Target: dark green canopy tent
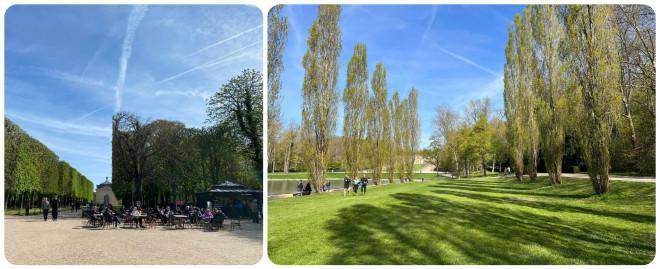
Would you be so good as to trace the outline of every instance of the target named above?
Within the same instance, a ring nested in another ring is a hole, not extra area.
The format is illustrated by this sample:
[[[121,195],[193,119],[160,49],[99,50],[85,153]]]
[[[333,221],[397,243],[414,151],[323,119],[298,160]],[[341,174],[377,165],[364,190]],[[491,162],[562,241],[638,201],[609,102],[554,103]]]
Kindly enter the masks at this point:
[[[249,207],[250,203],[256,203],[257,210],[262,211],[263,191],[248,188],[243,185],[229,181],[224,181],[226,182],[214,185],[207,192],[201,192],[196,194],[197,202],[197,206],[201,208],[220,208],[229,218],[242,217],[246,217],[250,216],[250,212]]]

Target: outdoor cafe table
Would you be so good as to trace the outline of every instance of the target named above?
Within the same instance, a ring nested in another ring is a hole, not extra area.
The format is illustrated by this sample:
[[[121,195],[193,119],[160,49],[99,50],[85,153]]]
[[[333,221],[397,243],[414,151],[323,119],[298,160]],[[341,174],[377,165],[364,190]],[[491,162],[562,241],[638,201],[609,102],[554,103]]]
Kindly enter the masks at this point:
[[[176,214],[178,215],[173,215],[173,216],[176,220],[177,221],[177,225],[174,227],[177,228],[179,227],[184,228],[183,224],[183,220],[187,219],[189,217],[186,215],[182,215]]]

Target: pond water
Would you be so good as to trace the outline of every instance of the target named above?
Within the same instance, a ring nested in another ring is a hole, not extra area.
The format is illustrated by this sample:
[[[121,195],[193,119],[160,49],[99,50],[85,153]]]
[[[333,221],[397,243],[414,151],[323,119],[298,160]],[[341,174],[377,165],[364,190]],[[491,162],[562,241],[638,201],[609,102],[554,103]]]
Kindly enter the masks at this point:
[[[274,195],[289,194],[296,192],[296,187],[299,180],[268,180],[268,196]],[[330,179],[331,183],[330,189],[339,189],[343,188],[343,179]],[[388,180],[384,180],[380,183],[387,186]],[[307,180],[305,178],[302,183],[306,184]],[[373,186],[373,184],[370,180],[369,186]],[[399,183],[399,181],[395,179],[394,183]]]

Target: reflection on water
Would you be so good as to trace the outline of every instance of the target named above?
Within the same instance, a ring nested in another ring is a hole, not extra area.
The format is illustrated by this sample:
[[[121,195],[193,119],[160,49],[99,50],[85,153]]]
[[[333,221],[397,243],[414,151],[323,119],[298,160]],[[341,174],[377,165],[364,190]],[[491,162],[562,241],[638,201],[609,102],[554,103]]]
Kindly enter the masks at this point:
[[[299,180],[268,180],[268,195],[271,196],[271,195],[290,194],[296,192],[296,187]],[[341,189],[343,186],[343,179],[331,179],[331,184],[330,189]],[[388,181],[383,179],[381,182],[382,185],[387,185]],[[302,181],[304,184],[308,183],[306,179]],[[372,186],[373,182],[369,180],[369,185]],[[401,183],[397,180],[395,180],[394,183]]]
[[[295,192],[298,180],[268,180],[268,195],[290,194]],[[330,189],[338,189],[342,188],[343,184],[343,179],[330,179],[331,184]],[[304,184],[308,183],[306,179],[302,181]]]

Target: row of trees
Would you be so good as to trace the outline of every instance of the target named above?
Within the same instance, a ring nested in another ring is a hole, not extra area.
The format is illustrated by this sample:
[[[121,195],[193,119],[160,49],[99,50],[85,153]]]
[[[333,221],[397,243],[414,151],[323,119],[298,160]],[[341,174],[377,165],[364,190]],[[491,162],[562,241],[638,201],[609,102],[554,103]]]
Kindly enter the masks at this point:
[[[344,145],[342,164],[350,178],[359,177],[359,173],[365,170],[371,171],[374,183],[378,184],[380,180],[386,177],[392,182],[397,172],[399,179],[412,178],[415,159],[419,142],[419,120],[417,110],[417,90],[413,88],[406,99],[400,100],[398,92],[394,91],[392,98],[388,100],[386,69],[382,63],[377,64],[371,78],[371,94],[369,90],[366,46],[358,43],[354,48],[354,53],[347,67],[347,83],[343,93],[344,115],[342,141]]]
[[[407,98],[400,100],[399,95],[395,90],[390,100],[387,87],[386,69],[382,63],[377,64],[369,82],[366,45],[358,43],[354,48],[354,53],[347,67],[347,83],[341,98],[344,105],[343,137],[335,136],[338,107],[340,94],[337,90],[337,79],[339,71],[338,58],[341,50],[340,7],[336,5],[319,5],[317,19],[312,23],[307,41],[308,48],[302,62],[305,72],[302,88],[303,104],[301,125],[290,124],[283,132],[279,120],[279,76],[283,67],[281,59],[284,43],[286,39],[287,19],[281,15],[282,6],[275,7],[269,15],[269,131],[276,130],[269,134],[269,167],[274,171],[279,163],[286,174],[291,168],[308,171],[313,186],[317,190],[325,183],[327,170],[341,167],[353,178],[363,171],[369,170],[376,185],[385,177],[392,181],[397,173],[399,178],[412,178],[413,168],[419,140],[420,125],[417,109],[417,89],[411,89]]]
[[[434,131],[429,147],[423,151],[424,158],[435,166],[437,171],[449,171],[456,177],[470,177],[474,171],[480,171],[481,175],[486,175],[490,167],[491,172],[495,172],[496,166],[502,171],[503,164],[507,163],[509,154],[505,134],[505,122],[499,114],[491,111],[489,98],[469,100],[462,116],[450,107],[446,105],[441,105],[436,108],[434,119]]]
[[[513,169],[518,179],[522,180],[522,174],[528,174],[534,181],[541,154],[552,183],[561,184],[562,165],[568,141],[575,140],[573,144],[587,168],[596,193],[600,194],[608,192],[609,173],[614,162],[618,170],[654,173],[655,155],[655,15],[649,7],[641,6],[581,5],[561,6],[528,6],[515,20],[509,31],[504,72],[504,94],[507,135]]]
[[[5,197],[5,210],[9,207],[19,207],[19,214],[23,207],[37,207],[41,197],[58,195],[61,201],[65,204],[75,201],[89,201],[93,199],[93,183],[66,162],[59,159],[57,155],[39,141],[33,138],[9,119],[5,117],[5,175],[4,179]]]
[[[158,204],[170,204],[177,200],[182,200],[194,202],[196,193],[208,190],[212,185],[225,180],[230,180],[255,188],[262,188],[261,177],[261,151],[254,148],[261,148],[261,92],[262,82],[260,73],[253,70],[245,70],[242,74],[233,78],[208,100],[207,110],[209,126],[200,128],[188,128],[181,122],[165,120],[146,121],[133,114],[126,112],[118,112],[113,118],[112,156],[113,164],[113,191],[125,204],[132,205],[139,201],[146,206],[152,206]]]

